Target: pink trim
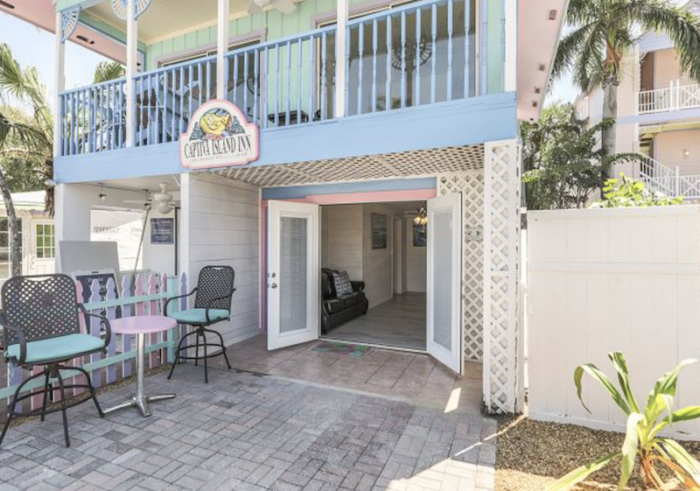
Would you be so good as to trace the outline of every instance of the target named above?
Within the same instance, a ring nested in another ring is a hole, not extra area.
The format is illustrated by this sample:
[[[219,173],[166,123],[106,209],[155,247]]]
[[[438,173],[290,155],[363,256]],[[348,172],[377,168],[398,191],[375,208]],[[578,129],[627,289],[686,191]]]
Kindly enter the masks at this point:
[[[291,201],[305,203],[313,203],[321,205],[351,204],[368,203],[394,202],[407,201],[421,201],[437,197],[437,192],[434,188],[432,189],[368,192],[320,195],[307,196],[306,198],[298,198],[281,201]]]

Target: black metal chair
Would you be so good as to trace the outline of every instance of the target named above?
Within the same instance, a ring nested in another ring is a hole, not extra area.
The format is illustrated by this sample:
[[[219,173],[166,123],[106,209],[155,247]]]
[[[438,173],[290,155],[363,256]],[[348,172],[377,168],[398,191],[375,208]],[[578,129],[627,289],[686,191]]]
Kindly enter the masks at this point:
[[[0,324],[3,328],[3,339],[4,355],[8,363],[28,369],[39,366],[44,369],[22,382],[17,388],[7,410],[7,418],[0,439],[1,444],[13,418],[17,416],[40,416],[43,422],[46,415],[61,410],[63,414],[64,435],[66,446],[70,446],[66,410],[92,398],[100,416],[105,417],[96,397],[89,373],[81,367],[66,364],[69,360],[106,350],[111,338],[111,328],[107,318],[86,311],[77,300],[74,280],[66,275],[51,275],[25,276],[11,278],[3,284],[1,293],[3,310],[0,314]],[[105,339],[81,333],[79,319],[80,313],[102,319],[106,333]],[[75,370],[85,376],[86,383],[65,385],[62,372]],[[43,395],[42,408],[23,412],[21,402],[36,395]],[[20,395],[23,389],[31,380],[44,377],[43,390]],[[70,389],[87,389],[90,397],[68,400]],[[47,409],[47,401],[58,390],[61,396],[60,407]]]
[[[176,354],[176,358],[172,365],[168,378],[172,377],[176,364],[185,360],[194,360],[196,367],[201,359],[204,363],[205,375],[205,383],[208,383],[208,359],[218,356],[223,355],[229,369],[231,369],[223,339],[219,332],[206,328],[217,323],[230,320],[230,315],[232,298],[234,291],[235,271],[229,266],[206,266],[200,272],[197,286],[188,294],[168,299],[165,305],[165,314],[183,324],[192,326],[196,329],[181,337]],[[171,301],[189,297],[196,293],[194,308],[168,314],[168,307]],[[182,353],[192,347],[182,344],[192,335],[196,336],[195,355],[191,356]],[[216,335],[221,343],[208,342],[206,333]],[[208,353],[208,348],[219,348],[220,352]],[[203,356],[200,356],[200,347],[203,347]]]

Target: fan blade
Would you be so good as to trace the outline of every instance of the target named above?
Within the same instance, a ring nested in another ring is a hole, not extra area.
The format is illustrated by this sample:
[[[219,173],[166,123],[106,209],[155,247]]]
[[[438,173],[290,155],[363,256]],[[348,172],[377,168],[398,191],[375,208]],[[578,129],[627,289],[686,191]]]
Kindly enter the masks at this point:
[[[259,13],[263,11],[263,8],[259,5],[253,0],[251,0],[248,7],[248,14],[255,14]]]
[[[276,9],[286,14],[290,14],[294,12],[295,8],[295,4],[290,0],[272,0],[272,6]]]

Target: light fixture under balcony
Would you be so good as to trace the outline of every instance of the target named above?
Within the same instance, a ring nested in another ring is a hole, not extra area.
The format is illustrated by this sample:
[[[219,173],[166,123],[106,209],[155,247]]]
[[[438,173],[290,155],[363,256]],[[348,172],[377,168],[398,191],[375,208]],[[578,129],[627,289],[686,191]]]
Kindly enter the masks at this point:
[[[422,226],[426,226],[428,222],[427,213],[427,209],[426,211],[425,207],[421,207],[417,210],[417,214],[414,218],[413,221],[415,225]]]

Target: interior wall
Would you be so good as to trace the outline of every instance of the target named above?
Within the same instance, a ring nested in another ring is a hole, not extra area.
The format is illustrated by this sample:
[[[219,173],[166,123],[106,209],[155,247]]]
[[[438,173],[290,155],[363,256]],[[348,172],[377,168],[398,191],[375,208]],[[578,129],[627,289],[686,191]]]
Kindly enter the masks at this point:
[[[212,174],[198,174],[189,181],[187,198],[183,200],[183,213],[187,213],[186,223],[189,228],[185,233],[189,257],[188,272],[191,287],[196,286],[198,274],[203,267],[209,265],[230,265],[236,272],[231,321],[217,325],[217,330],[222,334],[225,344],[229,345],[242,341],[259,333],[260,319],[259,315],[260,261],[260,193],[258,187]]]
[[[160,213],[156,210],[152,210],[147,219],[142,252],[143,262],[143,267],[154,271],[163,272],[172,275],[176,274],[177,267],[176,262],[176,257],[177,249],[175,245],[157,244],[151,243],[151,220],[154,218],[171,218],[175,220],[175,224],[176,241],[179,240],[179,225],[176,218],[176,211],[174,210],[167,214]]]
[[[408,292],[426,292],[427,286],[427,247],[415,247],[413,241],[413,221],[409,218],[405,218],[406,269],[406,288]]]
[[[322,267],[347,271],[352,280],[363,280],[363,261],[362,228],[363,220],[362,205],[339,205],[322,207]]]
[[[382,204],[368,204],[362,205],[363,225],[361,234],[362,240],[362,259],[364,274],[365,290],[369,303],[369,309],[373,308],[391,299],[393,295],[392,254],[392,239],[393,233],[392,226],[394,209],[390,205]],[[383,249],[372,249],[371,217],[374,213],[386,216],[387,232],[387,246]]]

